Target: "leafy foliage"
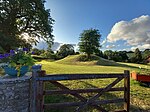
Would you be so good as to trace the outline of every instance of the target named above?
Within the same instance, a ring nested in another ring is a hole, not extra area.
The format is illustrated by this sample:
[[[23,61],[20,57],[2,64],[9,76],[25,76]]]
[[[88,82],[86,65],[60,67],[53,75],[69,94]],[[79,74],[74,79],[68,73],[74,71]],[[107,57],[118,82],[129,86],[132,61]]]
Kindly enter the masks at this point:
[[[142,61],[142,56],[141,51],[137,48],[134,53],[135,55],[135,60],[138,64],[139,63]]]
[[[69,44],[65,44],[61,46],[58,51],[57,54],[58,59],[61,59],[69,55],[71,55],[75,54],[75,53],[73,45]]]
[[[80,37],[79,47],[79,51],[87,54],[87,58],[90,60],[91,53],[92,54],[93,54],[99,51],[100,46],[101,48],[100,43],[100,39],[101,35],[97,29],[88,29],[90,30],[85,30],[81,33],[79,39]]]
[[[145,49],[143,53],[142,59],[143,57],[144,61],[146,59],[150,56],[150,49]]]
[[[135,49],[134,55],[131,59],[130,58],[131,62],[136,63],[142,63],[143,59],[142,61],[142,55],[141,51],[137,48],[138,49]]]
[[[54,53],[47,50],[48,51],[46,51],[39,56],[43,56],[41,57],[48,59],[54,59],[55,60],[56,59],[56,55]]]
[[[98,57],[103,57],[104,59],[104,55],[102,51],[100,50],[96,52],[95,55],[100,56]]]
[[[118,51],[106,50],[104,53],[104,58],[111,60],[113,60],[119,62],[127,62],[128,60],[127,52],[125,51]]]
[[[11,50],[10,53],[0,54],[0,60],[1,58],[2,62],[6,62],[9,63],[10,66],[15,67],[20,66],[20,67],[25,65],[30,66],[34,65],[35,60],[31,57],[31,52],[30,54],[26,48],[24,49]]]
[[[45,0],[1,0],[0,3],[0,36],[1,38],[0,45],[4,50],[9,51],[9,50],[19,46],[22,46],[31,47],[31,43],[35,43],[35,45],[38,41],[37,38],[41,38],[46,41],[49,45],[51,45],[53,41],[52,29],[52,25],[54,21],[51,17],[50,14],[50,10],[45,8],[44,6]],[[30,38],[28,40],[24,39],[23,36],[26,35]]]
[[[32,52],[34,52],[34,55],[39,55],[45,52],[45,50],[41,50],[36,48],[34,48],[33,47]]]

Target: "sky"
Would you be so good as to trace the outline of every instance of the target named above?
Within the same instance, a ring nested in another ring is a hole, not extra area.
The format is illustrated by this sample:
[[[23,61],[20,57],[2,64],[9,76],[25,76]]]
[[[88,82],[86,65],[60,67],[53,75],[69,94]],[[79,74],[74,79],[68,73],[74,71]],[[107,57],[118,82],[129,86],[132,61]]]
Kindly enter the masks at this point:
[[[109,50],[107,49],[114,50],[133,50],[138,47],[139,49],[143,50],[147,48],[150,48],[150,0],[46,0],[45,6],[46,8],[51,10],[50,15],[51,13],[51,17],[55,20],[53,27],[54,42],[55,40],[56,45],[54,45],[54,49],[58,48],[60,45],[65,44],[75,44],[77,45],[79,41],[79,35],[85,30],[92,28],[94,28],[98,29],[101,35],[101,39],[100,43],[102,46],[101,50]]]

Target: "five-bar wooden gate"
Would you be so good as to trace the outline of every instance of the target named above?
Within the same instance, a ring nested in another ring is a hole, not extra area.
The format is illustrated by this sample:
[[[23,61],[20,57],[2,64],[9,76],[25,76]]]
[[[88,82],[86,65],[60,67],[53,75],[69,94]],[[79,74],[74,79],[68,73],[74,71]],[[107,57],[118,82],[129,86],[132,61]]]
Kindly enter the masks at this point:
[[[124,108],[121,110],[116,112],[129,112],[130,102],[130,74],[127,70],[123,72],[125,73],[119,74],[64,74],[50,75],[46,75],[45,71],[33,72],[33,92],[34,96],[33,101],[33,112],[44,112],[45,109],[57,108],[72,107],[72,106],[77,107],[74,111],[75,112],[79,112],[85,108],[86,106],[90,106],[95,108],[96,109],[101,112],[109,112],[100,106],[103,104],[115,103],[124,102]],[[71,90],[73,89],[70,89],[59,82],[57,81],[71,80],[90,79],[97,79],[99,78],[116,78],[116,80],[115,80],[104,88],[77,89]],[[53,94],[70,94],[79,99],[81,101],[79,102],[71,102],[57,103],[45,104],[44,101],[44,96],[47,95],[51,95]],[[110,100],[98,100],[98,98],[104,93],[109,91],[124,91],[124,96],[125,97],[116,99]],[[60,88],[59,90],[44,90],[43,86],[44,84],[44,82],[49,82],[56,86]],[[79,94],[82,93],[93,93],[91,92],[95,92],[98,93],[94,96],[88,99]],[[120,87],[116,88],[112,87],[114,86],[122,80],[123,78],[124,80],[124,87]]]

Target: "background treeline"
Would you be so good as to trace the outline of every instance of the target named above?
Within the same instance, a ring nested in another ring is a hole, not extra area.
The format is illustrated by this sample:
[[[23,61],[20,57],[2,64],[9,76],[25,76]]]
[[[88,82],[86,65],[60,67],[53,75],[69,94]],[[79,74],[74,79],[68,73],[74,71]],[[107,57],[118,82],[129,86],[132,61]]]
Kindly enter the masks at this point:
[[[117,62],[125,62],[140,63],[146,63],[146,59],[150,56],[150,49],[145,49],[144,51],[140,51],[137,47],[134,52],[132,51],[117,51],[107,50],[103,52],[102,51],[100,56],[106,59],[113,60]]]
[[[33,57],[37,59],[50,59],[57,60],[62,59],[68,56],[68,55],[72,55],[76,54],[74,48],[71,44],[65,44],[61,46],[60,46],[59,50],[58,50],[55,52],[50,49],[46,50],[42,50],[35,48],[31,50],[35,53],[34,54]]]
[[[132,51],[114,51],[110,50],[102,51],[101,50],[96,52],[95,55],[96,55],[105,59],[112,60],[116,62],[123,62],[140,63],[145,63],[148,61],[146,61],[147,59],[150,55],[150,49],[146,49],[143,51],[141,51],[137,48],[134,52]],[[82,54],[79,52],[75,52],[74,47],[70,44],[66,44],[62,45],[56,52],[54,52],[51,50],[42,50],[35,48],[31,50],[34,52],[34,58],[39,59],[50,59],[57,60],[62,59],[68,56],[69,55]]]

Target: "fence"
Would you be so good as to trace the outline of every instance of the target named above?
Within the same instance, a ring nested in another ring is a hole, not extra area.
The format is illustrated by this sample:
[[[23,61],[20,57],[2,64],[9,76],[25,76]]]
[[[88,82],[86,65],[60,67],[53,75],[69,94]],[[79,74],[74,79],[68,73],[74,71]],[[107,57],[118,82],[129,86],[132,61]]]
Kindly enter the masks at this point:
[[[119,74],[64,74],[50,75],[46,75],[45,71],[35,72],[33,74],[33,85],[34,89],[33,94],[34,94],[33,103],[33,112],[44,112],[45,109],[58,108],[73,107],[77,107],[74,111],[74,112],[78,112],[82,111],[85,107],[89,106],[93,107],[99,111],[104,112],[108,112],[107,110],[101,107],[102,104],[106,104],[123,102],[124,104],[124,108],[116,112],[129,112],[130,102],[130,74],[127,70],[123,72],[125,73]],[[63,81],[87,79],[100,79],[102,78],[116,78],[115,80],[104,88],[76,89],[70,89],[59,82]],[[51,95],[53,94],[68,94],[72,95],[80,100],[80,102],[73,102],[55,103],[45,104],[44,101],[44,96],[47,95]],[[124,97],[110,100],[98,100],[99,97],[106,92],[108,92],[109,91],[124,91]],[[46,90],[42,87],[44,87],[44,82],[49,82],[54,85],[60,88],[59,90]],[[79,94],[82,93],[93,93],[91,92],[95,92],[98,93],[94,96],[88,99],[81,95]],[[116,88],[112,86],[114,86],[122,80],[123,78],[124,80],[124,87],[120,87]]]

